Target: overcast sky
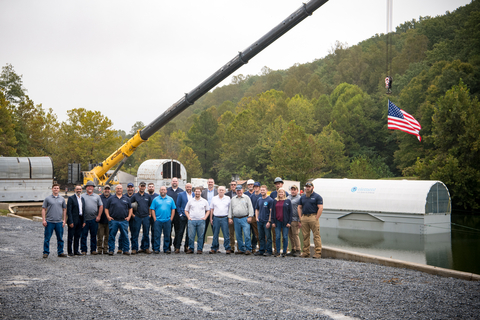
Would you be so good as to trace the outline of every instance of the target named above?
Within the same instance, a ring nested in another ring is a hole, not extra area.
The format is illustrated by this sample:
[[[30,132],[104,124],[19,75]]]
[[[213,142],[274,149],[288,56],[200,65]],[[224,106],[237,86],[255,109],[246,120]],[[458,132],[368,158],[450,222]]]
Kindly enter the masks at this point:
[[[147,124],[231,59],[282,21],[302,5],[301,0],[244,0],[240,1],[212,0],[155,1],[93,0],[74,1],[0,0],[0,65],[12,64],[17,74],[21,74],[29,96],[37,104],[42,104],[45,109],[52,108],[61,122],[67,118],[66,111],[75,108],[83,108],[100,111],[114,122],[114,129],[123,129],[128,133],[136,120]],[[287,69],[295,63],[306,63],[325,56],[337,40],[352,45],[386,31],[386,0],[331,0],[238,70],[235,74],[259,74],[264,65],[274,70]],[[464,0],[393,0],[393,28],[401,23],[422,16],[438,16],[471,2]],[[219,85],[231,83],[230,77]]]

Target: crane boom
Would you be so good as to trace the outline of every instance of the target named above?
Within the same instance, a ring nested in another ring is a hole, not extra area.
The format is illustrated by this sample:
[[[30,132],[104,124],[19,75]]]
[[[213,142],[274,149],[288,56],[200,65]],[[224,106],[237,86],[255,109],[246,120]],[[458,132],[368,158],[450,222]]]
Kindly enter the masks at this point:
[[[316,10],[329,0],[311,0],[303,5],[262,37],[253,43],[243,51],[239,53],[232,59],[199,85],[184,96],[143,129],[138,131],[134,136],[112,154],[98,166],[88,172],[84,172],[84,183],[90,180],[101,186],[110,181],[112,177],[107,177],[107,172],[114,166],[120,163],[123,164],[125,158],[131,156],[137,147],[147,140],[151,136],[188,107],[226,78],[284,34],[313,13]]]

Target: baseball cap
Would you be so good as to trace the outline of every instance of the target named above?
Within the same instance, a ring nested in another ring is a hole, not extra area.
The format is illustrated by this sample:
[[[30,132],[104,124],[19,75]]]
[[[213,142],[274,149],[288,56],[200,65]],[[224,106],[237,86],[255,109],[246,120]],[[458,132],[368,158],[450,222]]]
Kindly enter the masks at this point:
[[[106,185],[105,184],[104,189],[111,189],[110,185]]]
[[[146,186],[146,184],[143,180],[142,183],[141,181],[139,185],[141,186],[143,186],[141,185]]]
[[[274,181],[274,183],[280,182],[284,183],[283,182],[282,178],[278,177],[276,177]]]
[[[313,188],[313,186],[312,182],[308,182],[304,185],[307,186],[312,186]]]
[[[243,186],[242,188],[242,185],[237,185],[236,188],[236,190],[242,190]]]
[[[127,187],[134,187],[134,184],[133,183],[129,183],[128,182]]]
[[[296,185],[292,185],[290,189],[293,189],[298,190],[298,187]]]
[[[256,183],[255,182],[254,180],[250,179],[247,181],[247,185],[252,184]]]
[[[261,186],[260,182],[256,182],[255,181],[254,186],[256,186],[260,187]]]

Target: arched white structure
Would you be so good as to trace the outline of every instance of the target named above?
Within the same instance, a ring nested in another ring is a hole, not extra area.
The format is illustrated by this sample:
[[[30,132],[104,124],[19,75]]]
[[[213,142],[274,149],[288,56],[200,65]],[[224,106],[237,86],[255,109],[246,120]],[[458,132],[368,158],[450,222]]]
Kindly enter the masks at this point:
[[[53,183],[53,163],[51,157],[0,157],[0,201],[43,201],[47,196],[51,194],[51,187]]]
[[[321,217],[321,225],[327,227],[408,233],[423,234],[450,232],[450,221],[451,205],[450,196],[447,188],[441,181],[393,180],[336,179],[317,179],[313,181],[315,191],[324,198],[324,211]]]
[[[185,167],[178,160],[170,159],[152,159],[144,162],[140,165],[137,171],[137,181],[136,185],[141,182],[151,183],[155,183],[155,190],[158,194],[158,191],[161,186],[165,186],[167,187],[171,186],[171,180],[173,177],[177,177],[179,182],[179,187],[185,190],[185,185],[187,181],[187,173]]]

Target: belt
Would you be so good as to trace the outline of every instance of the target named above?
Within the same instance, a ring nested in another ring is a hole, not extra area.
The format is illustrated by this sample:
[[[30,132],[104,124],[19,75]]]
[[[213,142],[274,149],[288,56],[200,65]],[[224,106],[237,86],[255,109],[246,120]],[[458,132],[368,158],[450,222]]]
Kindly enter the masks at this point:
[[[226,215],[224,216],[213,216],[216,218],[225,218],[228,216]]]
[[[239,218],[237,219],[248,217],[248,215],[244,215],[246,216],[234,216],[234,218]]]
[[[312,213],[308,214],[302,214],[302,216],[305,216],[316,215],[316,213]]]

